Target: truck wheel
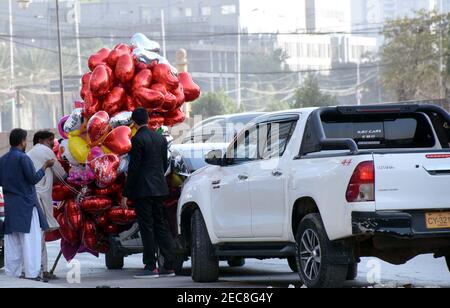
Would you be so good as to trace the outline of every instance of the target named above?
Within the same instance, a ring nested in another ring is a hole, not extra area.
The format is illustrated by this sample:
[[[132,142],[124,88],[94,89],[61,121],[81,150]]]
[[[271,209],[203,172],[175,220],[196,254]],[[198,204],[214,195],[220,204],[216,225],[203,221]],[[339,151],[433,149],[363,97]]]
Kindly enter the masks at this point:
[[[289,266],[292,271],[292,272],[297,273],[298,273],[298,267],[296,257],[288,257],[287,261]]]
[[[105,254],[105,262],[107,269],[112,270],[119,270],[123,269],[124,265],[124,257],[122,256],[117,256],[112,253],[113,252],[107,252],[109,253]]]
[[[352,281],[356,280],[356,279],[358,275],[358,263],[353,263],[348,265],[348,269],[347,276],[346,280],[348,281]]]
[[[216,282],[219,277],[219,259],[214,254],[214,249],[208,234],[206,225],[200,211],[196,210],[192,218],[192,233],[191,249],[192,265],[192,277],[193,281],[201,283],[212,282]]]
[[[228,259],[228,265],[231,267],[243,267],[245,264],[245,258],[233,257],[232,257]]]
[[[299,274],[302,281],[308,288],[337,288],[341,287],[347,276],[348,270],[348,265],[340,265],[332,264],[328,259],[328,255],[337,255],[325,231],[322,220],[319,214],[308,214],[301,222],[296,237],[298,257],[300,261],[300,265]]]

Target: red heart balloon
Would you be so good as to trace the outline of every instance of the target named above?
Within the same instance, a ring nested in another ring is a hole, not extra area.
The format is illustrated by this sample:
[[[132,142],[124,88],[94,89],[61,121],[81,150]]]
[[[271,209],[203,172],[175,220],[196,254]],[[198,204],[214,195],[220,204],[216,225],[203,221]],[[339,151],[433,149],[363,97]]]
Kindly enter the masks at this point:
[[[88,123],[87,128],[88,135],[91,146],[96,145],[101,139],[108,131],[110,129],[109,122],[110,118],[107,112],[103,111],[98,111],[95,115],[91,117]]]
[[[91,76],[89,86],[90,84],[90,90],[93,96],[98,98],[99,97],[107,94],[111,89],[113,85],[113,77],[112,70],[108,66],[103,64],[96,67],[93,72]]]
[[[83,243],[86,247],[90,249],[95,251],[96,245],[98,244],[95,225],[91,220],[86,220],[85,224],[84,224],[82,237]]]
[[[201,93],[200,87],[194,82],[190,74],[186,72],[180,72],[178,76],[180,82],[183,88],[185,96],[185,101],[187,102],[191,102],[199,98],[199,97]]]
[[[134,98],[128,95],[127,95],[125,99],[124,108],[125,111],[133,111],[137,108],[142,106],[141,105],[138,100],[132,99]]]
[[[161,92],[164,96],[165,95],[168,93],[168,90],[167,90],[165,85],[161,83],[156,83],[151,86],[151,90],[152,88],[153,90]]]
[[[66,218],[69,225],[74,231],[79,231],[82,227],[83,223],[81,210],[74,200],[70,200],[66,203],[65,212]]]
[[[101,107],[102,107],[102,103],[99,99],[94,97],[90,91],[89,89],[86,94],[85,100],[85,104],[83,110],[83,116],[84,116],[86,120],[93,116],[96,112],[100,111]]]
[[[59,230],[63,239],[73,246],[75,246],[80,243],[80,238],[79,233],[71,229],[67,221],[64,216],[66,216],[64,214],[60,214],[57,219],[57,221],[60,225],[60,229]]]
[[[180,108],[185,102],[185,97],[184,93],[183,86],[180,84],[177,89],[173,90],[172,93],[176,98],[176,108]]]
[[[130,82],[133,78],[135,74],[135,65],[132,54],[125,54],[118,58],[118,60],[115,69],[115,74],[118,80],[124,84]]]
[[[108,65],[112,68],[115,68],[119,58],[124,55],[129,54],[131,54],[131,49],[128,45],[124,44],[120,43],[122,44],[119,44],[112,50],[107,59],[107,60]]]
[[[134,78],[132,84],[132,88],[133,92],[141,87],[148,88],[151,86],[152,80],[152,74],[151,70],[147,69],[143,69],[145,70],[141,70]]]
[[[144,108],[152,110],[161,107],[161,106],[164,102],[164,96],[161,92],[150,89],[144,88],[140,88],[134,92],[135,96]]]
[[[120,156],[126,154],[130,151],[132,146],[131,142],[131,138],[132,132],[129,126],[119,126],[110,132],[103,142],[103,146],[107,147],[112,152]]]
[[[107,59],[110,53],[110,50],[107,48],[103,48],[100,50],[95,54],[89,57],[88,61],[88,65],[91,71],[94,71],[97,66],[104,64],[106,64]]]
[[[183,122],[184,122],[186,117],[185,116],[184,112],[180,109],[176,109],[176,110],[170,112],[166,114],[164,125],[169,126],[174,126]]]
[[[90,72],[84,75],[83,74],[82,81],[82,87],[80,92],[80,96],[84,101],[90,89],[90,80],[92,73]]]
[[[171,93],[168,93],[165,95],[164,102],[160,108],[161,108],[161,112],[163,112],[163,113],[171,111],[175,109],[177,104],[177,100],[176,96]]]
[[[48,242],[54,242],[60,240],[62,238],[61,234],[59,230],[53,230],[55,231],[47,232],[45,234],[45,241]]]
[[[135,63],[136,66],[136,70],[140,72],[141,71],[147,69],[149,69],[147,64],[140,62],[136,60]]]
[[[53,201],[58,202],[64,201],[72,198],[75,197],[75,193],[66,185],[62,184],[54,184],[52,192],[52,197]]]
[[[133,223],[136,219],[136,214],[135,210],[129,209],[123,209],[119,207],[111,208],[108,212],[108,217],[110,221],[116,224],[123,225],[127,225]]]
[[[153,73],[153,77],[156,82],[161,83],[165,85],[167,89],[172,90],[177,88],[179,84],[179,81],[177,77],[173,74],[169,65],[165,64],[158,64],[153,67],[152,71]]]
[[[104,189],[98,188],[95,190],[95,194],[98,196],[105,196],[112,195],[116,195],[120,192],[121,192],[123,184],[118,182],[115,182],[110,186]]]
[[[103,103],[103,108],[110,116],[114,116],[117,113],[121,111],[125,102],[125,98],[126,92],[125,94],[125,89],[121,87],[114,87],[110,93],[108,94]]]
[[[149,118],[149,121],[148,126],[151,130],[155,131],[159,129],[160,127],[164,125],[165,118],[163,116],[155,114],[151,114]]]
[[[103,196],[96,196],[94,197],[89,197],[82,200],[80,204],[81,209],[89,213],[96,214],[101,213],[111,208],[113,203],[111,199],[111,198]]]
[[[97,158],[88,163],[95,176],[97,185],[101,188],[107,187],[117,180],[117,171],[120,164],[120,160],[118,156],[114,154],[108,154]]]

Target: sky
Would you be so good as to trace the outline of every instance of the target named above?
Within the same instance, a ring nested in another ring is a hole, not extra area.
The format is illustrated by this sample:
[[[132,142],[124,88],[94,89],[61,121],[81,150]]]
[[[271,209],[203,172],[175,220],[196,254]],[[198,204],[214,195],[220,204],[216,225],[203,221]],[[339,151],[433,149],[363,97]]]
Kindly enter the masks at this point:
[[[242,26],[248,28],[250,32],[259,32],[290,31],[294,31],[299,28],[301,23],[299,19],[300,16],[304,16],[304,0],[241,0],[241,4]]]

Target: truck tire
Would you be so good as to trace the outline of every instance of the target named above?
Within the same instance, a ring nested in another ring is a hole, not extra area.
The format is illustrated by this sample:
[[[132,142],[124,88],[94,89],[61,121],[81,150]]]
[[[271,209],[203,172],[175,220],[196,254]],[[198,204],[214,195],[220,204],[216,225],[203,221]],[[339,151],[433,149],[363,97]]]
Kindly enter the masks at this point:
[[[347,276],[346,280],[349,281],[355,281],[358,276],[358,263],[353,263],[348,265],[348,269]]]
[[[232,257],[227,260],[229,267],[243,267],[245,264],[245,258],[236,257]]]
[[[191,253],[192,261],[192,274],[191,274],[193,281],[200,283],[215,282],[219,279],[219,259],[214,254],[214,249],[208,234],[206,224],[200,211],[196,210],[192,218],[192,229]]]
[[[115,255],[111,252],[107,252],[109,253],[105,254],[105,263],[108,270],[122,270],[124,266],[124,256],[119,256]]]
[[[300,264],[299,275],[303,283],[309,288],[337,288],[341,287],[347,276],[348,270],[348,265],[338,265],[330,262],[328,256],[337,254],[326,233],[322,220],[319,214],[308,214],[301,222],[296,236],[297,248],[297,253]]]
[[[297,273],[298,273],[298,267],[296,257],[288,257],[287,261],[289,266],[292,271],[292,272]]]

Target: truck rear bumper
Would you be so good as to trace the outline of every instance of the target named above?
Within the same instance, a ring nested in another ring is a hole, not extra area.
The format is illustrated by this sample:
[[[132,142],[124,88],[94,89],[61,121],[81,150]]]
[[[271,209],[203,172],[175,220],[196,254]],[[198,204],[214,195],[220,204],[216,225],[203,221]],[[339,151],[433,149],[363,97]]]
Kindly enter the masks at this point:
[[[389,236],[403,238],[417,239],[424,238],[450,238],[450,229],[435,229],[431,230],[426,227],[425,215],[425,211],[391,211],[387,212],[352,212],[352,222],[353,236],[364,235]]]

